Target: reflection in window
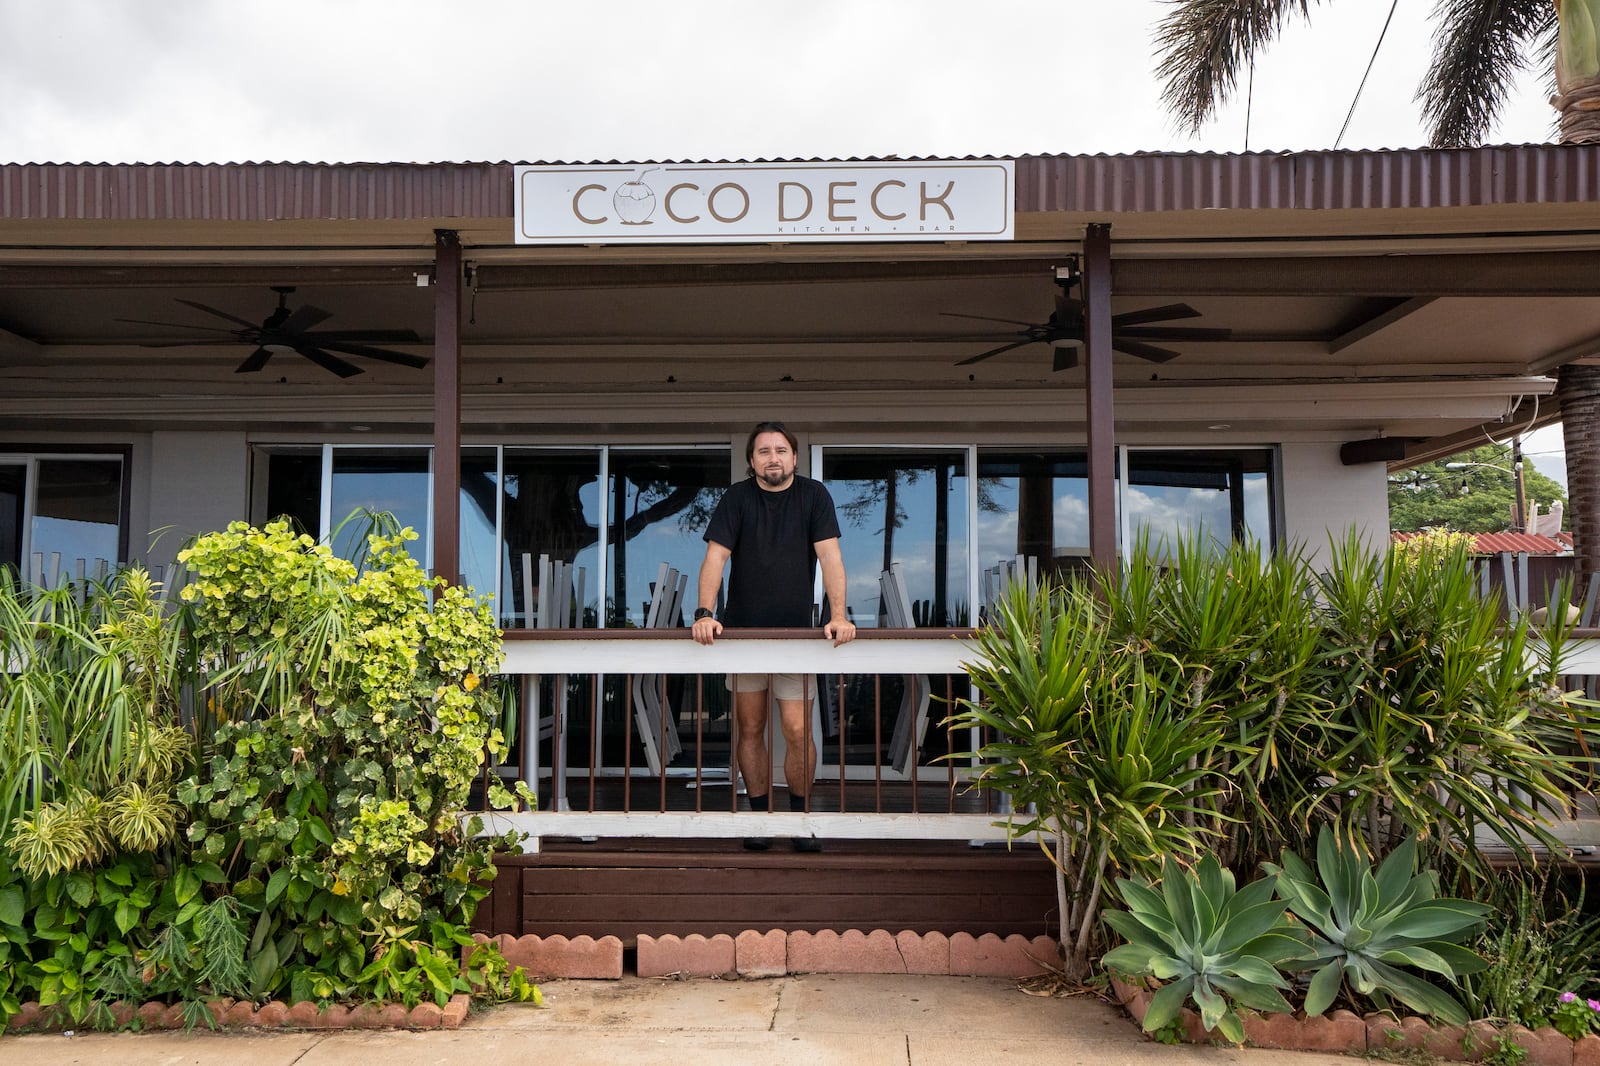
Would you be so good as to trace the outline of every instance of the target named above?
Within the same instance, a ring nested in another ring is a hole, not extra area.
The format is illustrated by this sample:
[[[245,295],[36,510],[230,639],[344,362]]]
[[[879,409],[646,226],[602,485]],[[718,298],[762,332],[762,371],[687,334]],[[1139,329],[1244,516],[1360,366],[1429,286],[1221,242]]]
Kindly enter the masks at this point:
[[[703,533],[729,479],[729,459],[727,449],[669,451],[612,449],[609,456],[608,626],[642,626],[662,561],[688,576],[689,589],[684,598],[684,607],[693,610],[696,579],[705,551]]]
[[[323,451],[318,448],[313,450],[275,451],[266,456],[267,474],[264,514],[256,514],[255,521],[259,524],[279,519],[288,519],[296,532],[317,536],[321,532]]]
[[[22,464],[0,464],[0,567],[10,567],[14,573],[20,572],[23,550],[26,467]]]
[[[531,627],[535,622],[526,599],[524,573],[524,554],[530,555],[535,568],[542,554],[583,569],[585,581],[581,623],[588,628],[597,624],[600,454],[597,449],[509,449],[505,451],[502,497],[504,529],[504,552],[499,562],[501,581],[500,624],[507,627]]]
[[[494,595],[496,588],[497,551],[495,483],[497,464],[496,448],[462,448],[459,495],[459,564],[463,581],[482,596]]]
[[[1267,546],[1274,543],[1271,479],[1272,453],[1268,448],[1232,451],[1163,451],[1131,450],[1128,455],[1128,483],[1122,498],[1132,536],[1147,535],[1152,546],[1192,538],[1219,543],[1248,536]]]
[[[365,550],[364,537],[369,527],[362,515],[345,524],[346,517],[359,510],[391,513],[402,527],[410,527],[418,533],[418,540],[407,543],[408,552],[424,566],[429,565],[430,497],[429,448],[364,449],[340,448],[334,450],[329,515],[335,530],[333,549],[338,556],[352,560]]]
[[[29,550],[34,553],[60,554],[64,562],[78,560],[115,562],[118,558],[122,463],[114,459],[39,459],[36,465],[36,478]]]
[[[944,626],[965,625],[970,615],[968,596],[966,451],[927,450],[856,451],[830,448],[823,451],[822,476],[834,499],[841,526],[841,546],[848,581],[847,608],[857,625],[880,626],[879,574],[899,563],[919,625]]]
[[[1021,555],[1035,560],[1043,573],[1058,573],[1077,568],[1089,555],[1087,459],[1083,453],[982,452],[978,460],[978,555],[980,568]]]

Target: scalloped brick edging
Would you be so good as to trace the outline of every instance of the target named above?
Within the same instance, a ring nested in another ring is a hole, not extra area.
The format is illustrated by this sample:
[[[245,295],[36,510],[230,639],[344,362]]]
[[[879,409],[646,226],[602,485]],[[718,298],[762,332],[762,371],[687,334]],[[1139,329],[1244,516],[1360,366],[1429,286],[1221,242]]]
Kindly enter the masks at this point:
[[[306,1000],[291,1005],[277,1000],[258,1007],[246,1001],[218,1000],[206,1003],[217,1029],[273,1028],[303,1029],[372,1028],[422,1030],[457,1029],[462,1025],[469,1011],[469,997],[458,993],[442,1008],[430,1001],[409,1009],[399,1004],[363,1004],[352,1008],[337,1004],[324,1007]],[[109,1006],[117,1028],[184,1029],[184,1006],[153,1001],[142,1004],[119,1002]],[[64,1010],[27,1001],[8,1021],[7,1031],[58,1031],[78,1026]]]
[[[623,970],[623,945],[618,937],[609,935],[596,938],[586,935],[569,938],[562,935],[542,936],[535,934],[516,936],[503,933],[490,938],[480,933],[473,936],[474,941],[481,943],[495,942],[510,965],[522,967],[530,978],[621,979]],[[463,962],[471,949],[463,948]]]
[[[1600,1066],[1600,1037],[1589,1035],[1575,1041],[1549,1026],[1534,1031],[1515,1024],[1502,1029],[1480,1020],[1465,1025],[1434,1025],[1422,1017],[1410,1016],[1398,1020],[1382,1013],[1359,1017],[1349,1011],[1339,1010],[1318,1017],[1284,1014],[1243,1014],[1246,1046],[1299,1051],[1362,1055],[1383,1051],[1418,1051],[1444,1061],[1480,1062],[1504,1039],[1526,1051],[1525,1066]],[[1112,978],[1112,990],[1129,1016],[1142,1025],[1152,992]],[[1182,1013],[1185,1040],[1203,1045],[1219,1038],[1203,1030],[1198,1015],[1186,1007]]]
[[[855,973],[1027,977],[1048,973],[1059,958],[1059,947],[1051,937],[1037,937],[928,933],[848,930],[815,931],[747,930],[734,937],[722,933],[708,938],[698,934],[638,936],[637,971],[640,977],[775,977],[801,973]],[[590,974],[537,970],[545,976],[582,977]],[[620,953],[615,974],[620,977]]]

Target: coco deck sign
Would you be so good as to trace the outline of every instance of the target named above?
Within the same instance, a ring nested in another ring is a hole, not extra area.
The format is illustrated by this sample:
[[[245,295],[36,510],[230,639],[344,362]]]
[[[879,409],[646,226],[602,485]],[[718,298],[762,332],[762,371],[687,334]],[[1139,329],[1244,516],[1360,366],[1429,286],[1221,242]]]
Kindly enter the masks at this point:
[[[1007,240],[1013,237],[1014,167],[1011,160],[842,163],[623,164],[586,166],[519,166],[515,168],[516,244],[702,243]]]

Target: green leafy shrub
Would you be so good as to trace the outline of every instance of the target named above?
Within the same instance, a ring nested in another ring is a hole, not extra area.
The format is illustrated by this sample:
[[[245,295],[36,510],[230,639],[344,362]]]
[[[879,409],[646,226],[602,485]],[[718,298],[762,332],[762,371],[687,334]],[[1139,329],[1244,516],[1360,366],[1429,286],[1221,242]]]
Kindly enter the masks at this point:
[[[394,996],[409,1004],[463,990],[481,998],[532,1000],[538,991],[490,945],[475,946],[462,968],[467,925],[492,873],[492,848],[462,816],[468,788],[495,736],[483,677],[498,665],[499,635],[487,610],[469,591],[430,581],[403,550],[406,533],[374,538],[362,570],[277,523],[259,531],[241,524],[200,539],[182,555],[198,578],[176,605],[139,569],[118,575],[80,602],[73,590],[24,590],[0,567],[0,660],[14,668],[0,678],[0,1027],[27,997],[65,1007],[78,1025],[110,1023],[105,1001],[125,996],[185,1001],[191,1024],[211,1022],[202,1002],[209,997],[318,999]]]
[[[1103,919],[1128,941],[1102,958],[1105,968],[1134,977],[1151,976],[1167,982],[1152,996],[1142,1026],[1148,1033],[1160,1030],[1176,1019],[1185,1003],[1194,1000],[1206,1031],[1217,1031],[1236,1044],[1245,1038],[1236,1005],[1272,1012],[1290,1012],[1293,1008],[1281,992],[1290,987],[1279,968],[1307,952],[1306,932],[1286,918],[1286,902],[1273,898],[1273,881],[1264,877],[1236,891],[1234,877],[1209,853],[1191,871],[1169,858],[1164,864],[1159,890],[1137,879],[1119,879],[1120,894],[1129,910],[1106,910]]]
[[[200,539],[180,556],[196,575],[184,591],[200,656],[223,667],[208,708],[220,720],[212,756],[179,793],[194,813],[186,835],[198,855],[220,867],[256,926],[251,944],[298,999],[391,992],[395,957],[374,970],[372,941],[399,927],[465,927],[492,871],[491,844],[461,826],[467,795],[487,745],[500,743],[491,728],[491,695],[478,680],[498,667],[499,634],[488,608],[465,590],[430,580],[403,549],[403,536],[374,536],[362,570],[280,522],[259,530],[240,524]]]
[[[1466,1009],[1443,989],[1400,967],[1409,967],[1451,979],[1485,969],[1485,961],[1460,943],[1480,931],[1489,908],[1480,902],[1438,897],[1438,876],[1432,871],[1416,872],[1416,841],[1408,837],[1374,870],[1365,851],[1354,841],[1340,839],[1326,826],[1319,835],[1315,869],[1287,851],[1280,866],[1267,865],[1280,896],[1313,933],[1305,968],[1316,969],[1305,994],[1304,1009],[1309,1016],[1324,1013],[1343,987],[1382,1006],[1390,996],[1420,1014],[1433,1015],[1459,1025],[1469,1020]]]

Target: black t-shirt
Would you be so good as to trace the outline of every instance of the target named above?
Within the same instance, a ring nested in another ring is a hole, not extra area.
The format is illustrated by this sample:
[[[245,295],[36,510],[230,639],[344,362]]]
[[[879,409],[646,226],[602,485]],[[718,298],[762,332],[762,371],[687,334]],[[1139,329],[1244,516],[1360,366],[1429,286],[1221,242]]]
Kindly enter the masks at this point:
[[[775,492],[763,489],[753,476],[728,488],[718,504],[703,539],[720,544],[731,551],[730,574],[722,621],[730,627],[812,627],[813,579],[816,561],[815,542],[840,536],[834,505],[826,489],[817,481],[798,475],[787,489]]]

